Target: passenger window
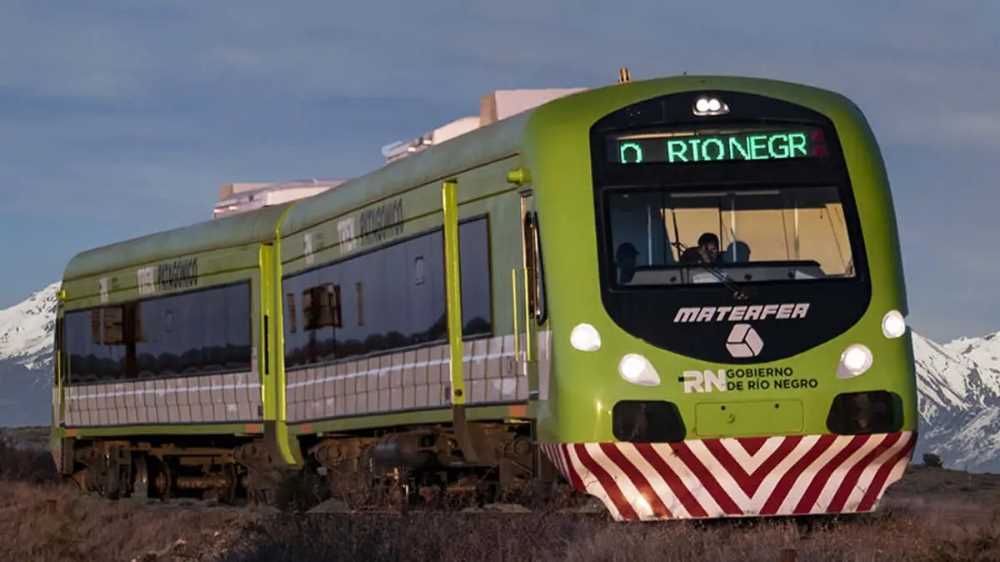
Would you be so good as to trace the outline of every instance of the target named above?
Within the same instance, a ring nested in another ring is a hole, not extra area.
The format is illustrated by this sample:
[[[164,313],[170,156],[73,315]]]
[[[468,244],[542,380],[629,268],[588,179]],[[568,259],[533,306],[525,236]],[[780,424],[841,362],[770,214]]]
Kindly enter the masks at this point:
[[[68,376],[70,384],[143,378],[249,370],[251,353],[250,300],[249,283],[233,285],[147,299],[142,301],[82,311],[67,312],[64,317],[63,339],[68,362]]]
[[[460,234],[461,287],[464,336],[469,336],[489,334],[492,330],[492,316],[489,229],[487,220],[483,218],[460,223]]]
[[[389,244],[359,255],[283,278],[284,289],[295,296],[301,295],[302,331],[293,332],[295,306],[285,306],[285,366],[291,368],[444,341],[447,337],[443,244],[443,230],[437,229],[418,236]],[[462,222],[460,226],[461,279],[464,336],[487,335],[492,329],[491,287],[488,221],[484,217]],[[329,326],[337,329],[317,329]]]

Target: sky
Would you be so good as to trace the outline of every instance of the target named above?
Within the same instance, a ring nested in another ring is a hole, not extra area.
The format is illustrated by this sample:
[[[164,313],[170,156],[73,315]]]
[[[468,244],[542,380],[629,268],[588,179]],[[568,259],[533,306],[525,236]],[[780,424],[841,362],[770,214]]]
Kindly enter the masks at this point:
[[[0,0],[0,261],[0,308],[10,306],[59,278],[67,261],[79,250],[208,219],[222,183],[355,176],[380,167],[382,145],[416,136],[459,116],[478,114],[479,97],[495,89],[603,86],[615,82],[619,66],[629,66],[634,80],[687,73],[759,76],[814,85],[845,93],[864,110],[883,149],[899,220],[912,326],[940,341],[1000,331],[1000,221],[996,221],[1000,183],[1000,3],[955,1],[829,2],[521,2],[402,2],[112,1],[47,2]]]

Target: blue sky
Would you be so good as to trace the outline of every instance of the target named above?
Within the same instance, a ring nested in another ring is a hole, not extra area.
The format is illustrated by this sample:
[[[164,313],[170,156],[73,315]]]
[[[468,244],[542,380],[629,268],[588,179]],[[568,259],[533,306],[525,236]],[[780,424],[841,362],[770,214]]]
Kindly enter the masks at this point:
[[[1000,331],[1000,301],[994,286],[1000,278],[1000,226],[996,220],[1000,180],[1000,4],[985,2],[727,2],[493,2],[478,7],[463,2],[347,3],[323,2],[40,2],[4,0],[0,16],[0,261],[6,271],[0,289],[0,308],[14,303],[59,277],[68,258],[83,249],[207,219],[221,183],[360,175],[379,166],[381,145],[417,135],[458,116],[477,113],[479,96],[494,89],[593,86],[614,82],[618,66],[628,65],[636,79],[683,73],[752,75],[813,84],[848,94],[866,113],[883,147],[899,215],[913,326],[930,337],[941,339]]]

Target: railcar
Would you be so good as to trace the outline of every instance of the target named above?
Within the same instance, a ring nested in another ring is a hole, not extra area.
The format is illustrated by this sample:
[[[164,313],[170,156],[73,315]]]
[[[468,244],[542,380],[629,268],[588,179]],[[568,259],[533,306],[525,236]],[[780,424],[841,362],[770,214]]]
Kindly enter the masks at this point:
[[[53,397],[53,454],[62,473],[105,495],[203,493],[274,498],[290,473],[324,479],[330,493],[348,502],[447,503],[454,498],[545,496],[564,486],[599,498],[615,520],[639,520],[860,512],[874,509],[885,489],[905,471],[916,437],[915,380],[897,235],[889,186],[877,144],[859,108],[838,93],[762,79],[684,76],[615,85],[567,96],[398,161],[310,199],[84,252],[68,265],[60,295]]]

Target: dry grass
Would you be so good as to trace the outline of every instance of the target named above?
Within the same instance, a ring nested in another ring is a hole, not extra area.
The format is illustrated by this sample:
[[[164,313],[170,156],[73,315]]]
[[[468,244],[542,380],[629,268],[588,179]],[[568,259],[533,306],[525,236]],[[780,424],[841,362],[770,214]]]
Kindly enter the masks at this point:
[[[3,556],[11,560],[62,561],[131,560],[151,551],[170,549],[173,553],[182,554],[192,542],[199,551],[219,537],[215,532],[237,521],[240,516],[231,510],[212,511],[166,510],[125,501],[115,503],[79,495],[73,488],[58,484],[37,485],[19,482],[0,483],[0,538],[5,546]],[[185,540],[189,545],[176,544],[178,540]]]
[[[222,507],[194,501],[168,503],[128,501],[113,502],[80,495],[75,489],[58,482],[47,453],[13,448],[0,443],[0,557],[5,560],[71,561],[110,560],[209,560],[226,562],[352,560],[419,560],[503,562],[545,560],[625,562],[704,560],[708,561],[777,562],[794,553],[798,561],[1000,561],[1000,477],[919,468],[891,492],[882,510],[876,515],[830,518],[676,522],[628,525],[609,522],[604,516],[556,513],[523,514],[414,512],[405,515],[369,514],[325,515],[286,514]]]
[[[626,525],[613,523],[597,517],[558,514],[495,515],[473,514],[411,514],[405,517],[371,516],[315,516],[269,519],[248,526],[247,531],[255,539],[228,554],[225,560],[238,561],[399,560],[482,561],[543,561],[662,562],[702,560],[708,561],[773,562],[780,560],[784,550],[792,550],[801,561],[1000,561],[1000,520],[966,523],[896,511],[879,515],[833,519],[691,522]]]
[[[7,436],[1,436],[0,441],[0,481],[8,481],[12,480],[39,483],[57,481],[58,476],[50,454],[47,450],[35,448],[20,448],[15,446]]]
[[[48,450],[51,427],[45,426],[26,426],[24,427],[0,427],[0,440],[13,444],[22,449],[27,449]]]
[[[0,542],[3,546],[0,556],[3,560],[40,561],[167,560],[184,560],[201,559],[235,541],[232,532],[238,530],[246,516],[238,510],[201,504],[167,505],[156,502],[123,501],[113,502],[80,494],[73,486],[60,482],[48,452],[35,449],[17,449],[0,440]]]

